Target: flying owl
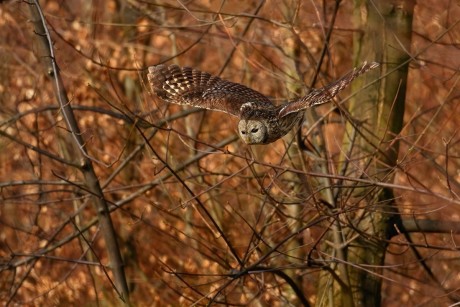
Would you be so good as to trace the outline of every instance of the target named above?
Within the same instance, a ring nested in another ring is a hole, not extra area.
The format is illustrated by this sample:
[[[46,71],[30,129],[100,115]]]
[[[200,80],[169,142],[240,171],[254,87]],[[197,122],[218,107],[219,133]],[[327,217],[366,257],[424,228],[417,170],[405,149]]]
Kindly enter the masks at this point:
[[[149,67],[147,76],[152,92],[165,102],[225,112],[235,116],[239,117],[238,130],[243,141],[248,144],[267,144],[275,141],[287,134],[302,118],[305,109],[328,102],[360,75],[380,65],[375,62],[364,62],[361,66],[354,69],[339,79],[322,88],[314,89],[307,95],[292,101],[276,106],[264,95],[243,85],[224,80],[216,76],[188,67],[158,65]]]

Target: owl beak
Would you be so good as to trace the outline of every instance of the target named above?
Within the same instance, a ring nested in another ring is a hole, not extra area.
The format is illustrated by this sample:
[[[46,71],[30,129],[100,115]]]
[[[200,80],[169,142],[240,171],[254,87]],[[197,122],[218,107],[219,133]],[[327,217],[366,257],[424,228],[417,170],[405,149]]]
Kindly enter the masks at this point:
[[[251,140],[250,140],[249,136],[245,136],[244,138],[243,136],[243,141],[247,144],[252,144]]]

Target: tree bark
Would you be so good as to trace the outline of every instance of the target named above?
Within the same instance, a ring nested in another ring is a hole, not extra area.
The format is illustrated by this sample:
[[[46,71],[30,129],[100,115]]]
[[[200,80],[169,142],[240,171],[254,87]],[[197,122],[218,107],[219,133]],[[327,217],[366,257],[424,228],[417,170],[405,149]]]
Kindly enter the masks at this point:
[[[52,41],[47,27],[46,22],[38,0],[34,0],[29,5],[31,15],[35,31],[37,35],[39,45],[38,49],[48,76],[53,84],[54,91],[68,130],[69,142],[73,146],[73,150],[69,150],[74,163],[79,165],[79,170],[82,174],[86,185],[85,189],[89,192],[96,211],[110,261],[110,267],[114,277],[115,289],[124,303],[129,304],[129,291],[125,275],[123,261],[117,239],[116,233],[111,219],[110,212],[97,176],[93,167],[92,161],[88,155],[85,144],[66,92],[55,56]]]
[[[356,65],[365,60],[381,62],[381,71],[373,70],[353,83],[353,92],[360,92],[351,100],[349,110],[352,120],[348,122],[342,145],[343,152],[341,169],[346,176],[370,179],[379,182],[391,182],[394,177],[394,170],[397,163],[398,149],[397,136],[401,129],[403,120],[411,34],[414,1],[380,1],[355,0],[354,11],[354,20],[357,31],[354,37],[354,59]],[[337,199],[344,199],[343,195],[347,196],[348,201],[344,207],[334,209],[337,217],[327,236],[323,249],[329,257],[325,263],[326,267],[320,275],[317,306],[379,306],[381,301],[382,267],[387,246],[386,242],[392,226],[389,221],[397,212],[394,202],[393,190],[371,186],[355,186],[337,191]],[[362,86],[374,82],[363,90]]]

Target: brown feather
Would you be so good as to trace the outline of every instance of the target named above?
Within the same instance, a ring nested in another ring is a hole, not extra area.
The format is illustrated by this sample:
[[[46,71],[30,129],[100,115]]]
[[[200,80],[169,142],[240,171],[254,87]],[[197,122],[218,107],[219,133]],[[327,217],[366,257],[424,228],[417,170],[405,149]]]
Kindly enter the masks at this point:
[[[262,94],[243,85],[224,80],[220,78],[198,70],[187,67],[180,67],[176,65],[164,66],[166,65],[156,65],[148,68],[148,78],[152,92],[162,99],[170,103],[195,106],[196,107],[226,112],[236,116],[240,116],[240,109],[244,103],[252,102],[260,108],[273,108],[274,106],[268,98]]]
[[[375,62],[368,63],[364,62],[361,66],[354,69],[350,72],[339,79],[333,82],[322,88],[318,89],[313,89],[308,95],[287,103],[280,107],[278,117],[281,118],[291,113],[298,112],[298,111],[328,102],[333,99],[336,95],[350,84],[354,79],[368,71],[379,66],[379,64]]]

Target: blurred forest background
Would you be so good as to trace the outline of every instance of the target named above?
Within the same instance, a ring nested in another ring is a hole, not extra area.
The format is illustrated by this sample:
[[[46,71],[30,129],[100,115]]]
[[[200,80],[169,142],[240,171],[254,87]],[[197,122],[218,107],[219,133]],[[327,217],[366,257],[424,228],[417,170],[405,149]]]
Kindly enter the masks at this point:
[[[352,307],[359,291],[385,306],[448,306],[460,301],[460,90],[460,3],[452,0],[387,1],[393,8],[382,6],[382,1],[221,0],[102,0],[92,1],[40,1],[42,16],[34,1],[0,1],[0,295],[5,305],[117,305],[124,301],[136,306],[196,305],[323,306],[344,292],[343,304]],[[247,146],[237,137],[237,119],[226,114],[164,104],[152,95],[146,83],[146,67],[162,63],[193,67],[257,89],[278,103],[306,94],[311,87],[321,87],[341,76],[365,60],[382,62],[382,67],[362,77],[330,104],[307,111],[301,128],[267,146]],[[357,19],[394,13],[407,5],[410,30],[404,41],[397,36],[398,23],[384,43],[406,57],[396,66],[408,75],[397,79],[387,112],[404,117],[401,125],[393,130],[386,116],[357,118],[353,110],[366,109],[362,88],[370,84],[369,91],[380,98],[392,72],[377,48],[357,44],[360,37],[367,37]],[[371,151],[350,141],[383,128],[384,132]],[[353,259],[349,253],[354,245],[376,250],[376,262]],[[395,158],[370,169],[384,145],[396,151]],[[367,218],[383,221],[382,232],[360,225]],[[369,280],[374,280],[378,293],[365,287]],[[397,95],[405,105],[397,106]]]

